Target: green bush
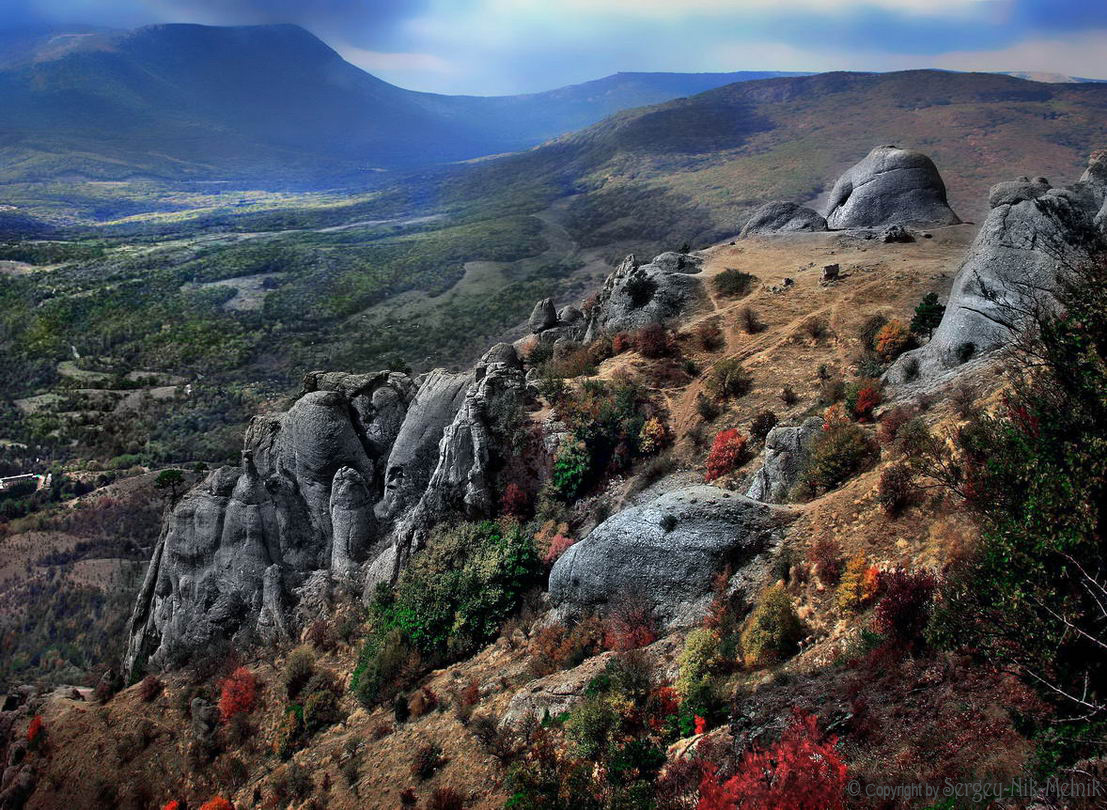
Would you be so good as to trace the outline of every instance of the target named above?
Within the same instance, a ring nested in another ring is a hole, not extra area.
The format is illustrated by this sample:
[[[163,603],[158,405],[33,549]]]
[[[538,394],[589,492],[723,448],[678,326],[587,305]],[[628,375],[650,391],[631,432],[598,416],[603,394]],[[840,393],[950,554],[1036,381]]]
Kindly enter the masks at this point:
[[[557,491],[567,499],[573,499],[582,491],[588,478],[592,459],[584,443],[571,435],[560,444],[555,456],[552,473],[552,482]]]
[[[714,631],[706,628],[698,628],[689,633],[677,661],[679,673],[674,686],[678,694],[685,698],[696,686],[716,670],[721,662],[719,637]]]
[[[287,694],[290,700],[299,696],[301,692],[315,673],[315,655],[309,647],[300,647],[293,651],[286,662],[283,679]]]
[[[718,361],[713,367],[706,381],[708,391],[717,399],[727,399],[740,397],[748,393],[752,385],[752,376],[743,368],[739,359],[735,357],[729,357]]]
[[[777,585],[767,590],[751,614],[741,635],[741,646],[745,663],[750,667],[760,667],[780,662],[793,654],[802,637],[803,629],[794,609],[790,598],[783,586]]]
[[[310,693],[303,706],[303,719],[306,732],[312,734],[339,722],[342,718],[337,698],[333,691],[326,689]]]
[[[514,523],[505,526],[488,521],[433,529],[425,549],[415,556],[393,591],[379,591],[370,608],[372,631],[363,648],[353,680],[354,692],[368,706],[395,693],[413,668],[412,653],[417,653],[425,663],[434,664],[469,654],[494,637],[502,624],[517,607],[523,594],[538,583],[542,568],[532,537]]]
[[[732,297],[737,297],[746,295],[756,281],[756,276],[734,268],[727,268],[714,277],[712,284],[717,295]]]
[[[819,434],[812,443],[801,481],[815,491],[824,491],[834,489],[855,475],[870,467],[879,458],[879,448],[871,437],[858,424],[834,424]]]

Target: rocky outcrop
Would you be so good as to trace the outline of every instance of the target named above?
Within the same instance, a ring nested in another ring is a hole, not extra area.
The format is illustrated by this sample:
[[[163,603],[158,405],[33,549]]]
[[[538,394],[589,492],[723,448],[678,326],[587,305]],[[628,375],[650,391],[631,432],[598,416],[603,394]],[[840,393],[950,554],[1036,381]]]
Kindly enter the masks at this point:
[[[902,355],[886,373],[886,379],[894,383],[930,383],[956,372],[958,366],[1009,345],[1041,309],[1054,306],[1052,293],[1064,268],[1076,268],[1103,250],[1102,233],[1096,229],[1097,199],[1107,187],[1097,179],[1098,165],[1093,157],[1093,167],[1081,182],[1070,188],[1052,188],[1037,196],[1013,193],[992,194],[997,202],[978,233],[955,279],[943,320],[926,346]]]
[[[685,254],[666,253],[659,256],[649,264],[639,265],[633,256],[628,256],[607,279],[589,312],[583,340],[589,342],[603,334],[637,330],[651,324],[666,324],[705,305],[708,299],[703,282],[694,275],[700,271],[703,259]]]
[[[948,205],[945,186],[933,161],[921,153],[890,145],[876,147],[860,162],[851,168],[840,177],[830,193],[826,218],[830,229],[873,228],[894,224],[939,225],[958,224],[960,220]]]
[[[781,538],[792,512],[710,486],[699,485],[664,494],[644,505],[632,507],[609,517],[585,538],[569,548],[552,569],[549,582],[550,603],[565,617],[604,611],[626,598],[645,600],[662,627],[687,626],[703,617],[710,600],[713,577],[728,564],[741,571],[742,582],[754,588],[767,573],[769,556]]]
[[[989,195],[989,208],[995,208],[1001,205],[1012,205],[1023,201],[1035,199],[1042,196],[1050,190],[1051,186],[1048,180],[1042,177],[1032,179],[1024,176],[1012,181],[1005,181],[998,183],[991,188]]]
[[[766,435],[762,465],[754,475],[746,494],[747,498],[770,503],[782,503],[798,479],[807,458],[807,452],[811,442],[821,431],[822,420],[817,417],[811,417],[798,426],[776,426]]]
[[[740,238],[747,238],[751,236],[783,233],[827,231],[827,221],[823,216],[813,209],[789,201],[773,201],[765,204],[755,210],[741,231]]]
[[[536,303],[529,320],[529,325],[533,333],[536,334],[553,327],[558,323],[558,316],[554,306],[550,298],[546,298]]]

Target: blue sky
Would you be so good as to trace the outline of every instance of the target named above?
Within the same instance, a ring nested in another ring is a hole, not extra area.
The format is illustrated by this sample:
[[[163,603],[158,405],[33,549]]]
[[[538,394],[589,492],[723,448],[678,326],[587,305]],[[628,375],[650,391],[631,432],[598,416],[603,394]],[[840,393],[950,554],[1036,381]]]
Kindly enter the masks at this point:
[[[154,22],[196,22],[212,24],[295,22],[313,31],[354,63],[394,83],[415,89],[455,93],[491,94],[536,91],[622,71],[867,70],[937,67],[965,70],[1021,70],[1107,78],[1107,0],[703,0],[0,0],[0,27],[33,22],[81,22],[122,28]]]

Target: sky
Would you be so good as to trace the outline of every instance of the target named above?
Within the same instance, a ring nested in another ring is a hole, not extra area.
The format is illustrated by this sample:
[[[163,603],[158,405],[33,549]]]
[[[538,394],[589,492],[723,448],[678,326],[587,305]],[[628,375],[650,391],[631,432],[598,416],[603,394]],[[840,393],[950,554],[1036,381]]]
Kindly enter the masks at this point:
[[[302,25],[327,42],[351,62],[395,84],[417,90],[487,95],[539,91],[623,71],[848,70],[891,70],[922,67],[974,70],[1033,71],[1107,79],[1107,0],[0,0],[0,28],[39,23],[80,23],[124,28],[158,22],[189,22],[222,25],[286,22]]]

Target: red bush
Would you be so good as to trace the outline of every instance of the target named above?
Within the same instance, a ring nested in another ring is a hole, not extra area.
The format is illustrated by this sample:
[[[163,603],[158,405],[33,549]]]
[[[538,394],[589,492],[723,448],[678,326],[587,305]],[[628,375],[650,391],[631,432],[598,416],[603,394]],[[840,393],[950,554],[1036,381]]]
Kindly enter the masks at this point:
[[[832,538],[823,537],[817,541],[811,552],[810,557],[819,581],[824,585],[831,586],[837,585],[841,577],[844,567],[844,563],[841,549],[838,543]]]
[[[671,351],[668,336],[662,325],[656,324],[651,324],[642,328],[635,333],[635,344],[638,351],[643,357],[654,359],[666,356]]]
[[[767,748],[755,746],[744,755],[735,774],[720,785],[716,780],[714,770],[709,770],[701,784],[698,810],[841,810],[844,806],[846,767],[835,748],[836,738],[820,734],[815,716],[797,712],[794,721],[784,732],[779,742]]]
[[[709,482],[734,470],[740,463],[744,455],[746,447],[746,438],[740,434],[738,430],[733,428],[721,431],[716,436],[707,459],[707,468],[705,479]]]
[[[937,583],[933,574],[928,571],[914,573],[899,570],[882,573],[881,586],[885,594],[876,606],[874,619],[876,630],[895,642],[910,643],[920,638],[929,619],[933,598]]]
[[[707,724],[706,719],[698,715],[694,716],[694,735],[701,735],[706,732]]]
[[[513,482],[507,485],[501,498],[501,511],[504,515],[524,521],[529,514],[529,497],[522,487]]]
[[[232,803],[225,799],[218,796],[201,805],[200,810],[234,810]]]
[[[543,561],[548,565],[552,565],[570,547],[575,544],[576,540],[559,533],[554,536],[549,542],[547,549],[543,554]]]
[[[139,696],[145,702],[152,702],[163,690],[164,686],[160,679],[153,675],[149,675],[140,682],[139,689]]]
[[[869,384],[858,390],[856,401],[854,408],[854,416],[860,421],[870,421],[872,418],[872,411],[881,403],[882,399],[881,393],[877,385]]]
[[[32,746],[39,742],[43,733],[43,716],[35,714],[30,723],[26,735],[27,742]]]
[[[162,810],[180,810],[180,802],[176,800],[171,800],[165,804]]]
[[[615,354],[620,354],[633,349],[633,341],[630,336],[624,332],[620,332],[615,335],[612,341],[612,349]]]
[[[236,715],[252,711],[256,700],[257,684],[255,676],[246,667],[238,667],[222,684],[219,705],[220,713],[223,721],[227,721]]]
[[[648,605],[638,600],[628,599],[618,604],[605,623],[604,645],[608,650],[625,651],[641,648],[654,642],[657,638],[654,628],[652,613]]]

